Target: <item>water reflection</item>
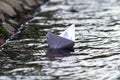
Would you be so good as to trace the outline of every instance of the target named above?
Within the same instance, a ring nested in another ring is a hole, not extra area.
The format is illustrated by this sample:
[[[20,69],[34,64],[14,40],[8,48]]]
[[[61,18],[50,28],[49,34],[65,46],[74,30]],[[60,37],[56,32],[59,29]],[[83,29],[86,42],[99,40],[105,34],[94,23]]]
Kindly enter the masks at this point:
[[[55,60],[65,57],[72,55],[71,54],[71,52],[75,52],[74,51],[73,47],[72,49],[67,49],[63,48],[59,49],[51,49],[49,48],[46,55],[48,58],[48,59],[52,61]]]

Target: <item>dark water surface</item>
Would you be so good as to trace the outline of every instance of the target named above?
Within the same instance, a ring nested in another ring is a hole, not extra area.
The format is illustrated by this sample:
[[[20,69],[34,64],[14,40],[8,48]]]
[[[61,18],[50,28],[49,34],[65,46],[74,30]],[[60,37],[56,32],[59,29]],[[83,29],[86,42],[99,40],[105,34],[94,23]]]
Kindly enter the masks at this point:
[[[2,51],[0,51],[0,76],[1,74],[0,80],[120,80],[120,0],[51,0],[51,1],[46,4],[47,5],[42,6],[41,12],[37,13],[36,16],[24,25],[23,24],[24,29],[13,38],[10,40],[8,40],[6,45],[4,46]],[[50,61],[48,57],[46,56],[47,52],[48,46],[46,39],[44,37],[48,31],[52,32],[56,34],[59,34],[67,28],[65,27],[70,25],[75,23],[76,27],[76,32],[75,51],[72,56],[62,57],[64,58],[58,58],[54,61]]]

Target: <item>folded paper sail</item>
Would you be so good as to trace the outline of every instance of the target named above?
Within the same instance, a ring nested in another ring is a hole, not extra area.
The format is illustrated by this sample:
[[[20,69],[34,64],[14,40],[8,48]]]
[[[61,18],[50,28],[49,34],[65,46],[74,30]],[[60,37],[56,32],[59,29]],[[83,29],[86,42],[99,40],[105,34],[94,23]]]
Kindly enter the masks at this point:
[[[46,36],[48,43],[49,47],[55,49],[64,48],[69,49],[73,49],[75,38],[75,25],[71,25],[71,26],[67,28],[64,32],[62,32],[59,36],[49,32],[46,34]]]

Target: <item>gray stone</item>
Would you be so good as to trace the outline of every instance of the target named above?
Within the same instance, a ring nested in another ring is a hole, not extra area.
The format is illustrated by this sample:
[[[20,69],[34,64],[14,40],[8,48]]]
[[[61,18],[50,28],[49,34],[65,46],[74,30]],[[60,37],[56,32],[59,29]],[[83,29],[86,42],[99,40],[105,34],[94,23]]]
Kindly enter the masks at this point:
[[[3,13],[1,11],[0,14],[0,19],[1,21],[5,21],[5,17]]]
[[[16,30],[9,24],[5,22],[4,21],[2,25],[5,30],[10,34],[14,34]]]
[[[34,0],[23,0],[30,6],[37,6],[38,5],[36,1]]]
[[[16,13],[14,9],[8,4],[2,1],[0,1],[0,11],[12,17],[16,15]]]
[[[37,0],[35,1],[39,4],[43,4],[43,1],[41,0]]]
[[[32,8],[25,3],[21,1],[19,1],[22,6],[24,9],[25,10],[32,10]]]
[[[19,2],[19,0],[4,0],[4,2],[8,3],[10,5],[15,9],[19,11],[23,11],[23,9]]]
[[[20,25],[19,24],[19,23],[12,19],[9,19],[8,22],[16,26]]]

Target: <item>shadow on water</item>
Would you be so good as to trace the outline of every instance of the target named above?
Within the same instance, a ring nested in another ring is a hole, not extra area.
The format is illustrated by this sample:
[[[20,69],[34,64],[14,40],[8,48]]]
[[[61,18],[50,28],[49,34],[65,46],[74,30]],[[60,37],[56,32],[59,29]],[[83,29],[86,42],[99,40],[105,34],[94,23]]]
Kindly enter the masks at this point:
[[[74,52],[74,49],[68,50],[70,49],[48,49],[46,56],[50,59],[49,60],[53,61],[61,58],[66,57],[71,55],[71,52]]]

